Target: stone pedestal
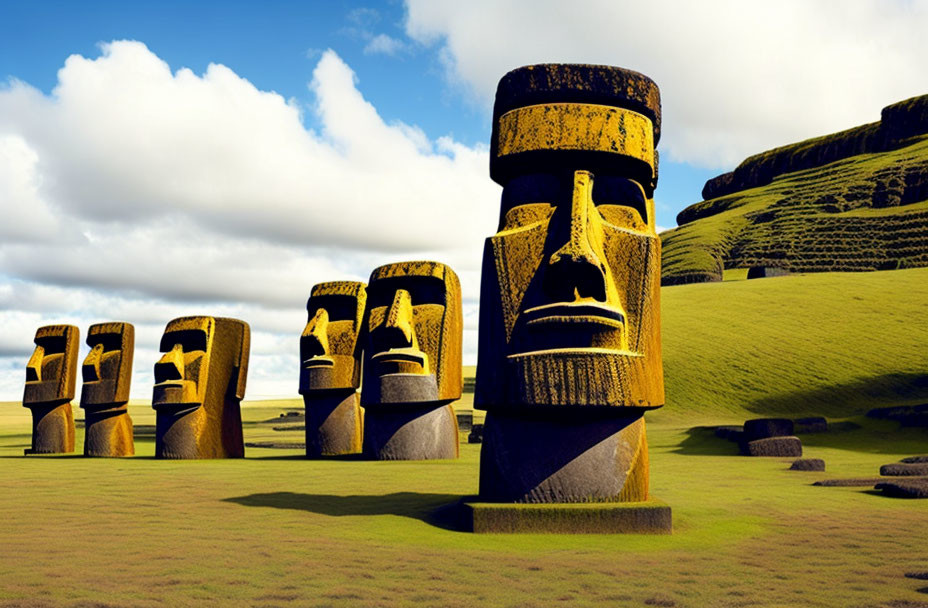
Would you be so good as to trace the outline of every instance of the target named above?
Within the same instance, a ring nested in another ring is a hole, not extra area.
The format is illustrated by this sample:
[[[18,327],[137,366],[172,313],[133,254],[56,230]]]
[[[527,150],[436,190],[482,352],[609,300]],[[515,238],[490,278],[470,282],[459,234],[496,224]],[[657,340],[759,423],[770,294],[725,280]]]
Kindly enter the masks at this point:
[[[639,502],[526,504],[510,503],[485,503],[474,497],[473,502],[465,500],[461,502],[462,528],[475,533],[537,533],[592,534],[672,534],[672,517],[671,508],[661,501],[654,498]]]
[[[70,453],[74,451],[75,441],[75,428],[71,401],[61,403],[41,403],[28,405],[33,417],[32,447],[24,450],[24,454],[43,454]]]
[[[350,391],[337,391],[315,392],[304,396],[306,428],[306,449],[307,457],[314,458],[325,456],[355,454],[361,453],[363,433],[363,411],[360,407],[358,393],[352,388]]]
[[[421,460],[457,458],[459,453],[457,420],[451,406],[446,404],[442,405],[430,404],[426,407],[398,406],[367,408],[365,413],[364,436],[364,447],[363,452],[366,458],[377,460]]]
[[[84,455],[90,457],[125,457],[134,455],[133,423],[126,409],[123,407],[115,409],[95,410],[86,409],[85,418],[85,432]]]

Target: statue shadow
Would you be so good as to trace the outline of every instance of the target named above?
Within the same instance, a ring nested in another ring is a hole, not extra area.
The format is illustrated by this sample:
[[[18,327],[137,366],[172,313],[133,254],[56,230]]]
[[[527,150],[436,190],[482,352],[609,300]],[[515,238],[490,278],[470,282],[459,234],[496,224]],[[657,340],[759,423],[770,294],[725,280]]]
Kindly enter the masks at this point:
[[[698,426],[687,429],[685,439],[678,444],[673,453],[692,455],[719,456],[739,456],[740,452],[738,443],[715,436],[715,427]]]
[[[343,496],[286,492],[273,492],[226,498],[222,501],[253,507],[265,507],[296,510],[337,517],[348,516],[396,515],[416,519],[441,529],[457,531],[461,530],[458,503],[462,497],[458,495],[408,492],[401,492],[383,495],[353,495]]]

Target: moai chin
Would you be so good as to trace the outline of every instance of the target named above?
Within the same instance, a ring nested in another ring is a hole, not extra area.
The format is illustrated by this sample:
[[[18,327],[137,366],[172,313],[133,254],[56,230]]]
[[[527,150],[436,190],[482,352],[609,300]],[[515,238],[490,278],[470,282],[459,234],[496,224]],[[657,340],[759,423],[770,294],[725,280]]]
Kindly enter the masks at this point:
[[[84,455],[96,457],[119,457],[132,456],[134,452],[133,425],[127,409],[132,376],[134,348],[134,327],[131,323],[109,322],[90,325],[86,342],[91,349],[82,365],[82,385],[80,405],[85,411],[85,432]]]
[[[498,233],[486,240],[481,283],[480,322],[475,407],[488,411],[481,457],[480,498],[491,502],[532,502],[643,501],[648,499],[648,461],[643,412],[664,405],[660,331],[660,240],[656,234],[653,194],[657,179],[656,145],[660,127],[660,94],[654,82],[640,73],[609,66],[552,64],[521,67],[502,77],[497,90],[491,146],[490,175],[503,188]]]
[[[308,320],[300,340],[301,359],[299,392],[303,396],[306,412],[306,448],[308,457],[361,453],[362,444],[363,413],[360,407],[357,389],[360,384],[360,350],[358,340],[363,321],[366,299],[365,283],[346,281],[334,281],[315,285],[307,302]]]
[[[32,447],[24,450],[25,454],[69,453],[74,451],[75,431],[71,402],[75,395],[77,361],[79,342],[79,329],[71,325],[51,325],[38,328],[34,340],[36,346],[27,364],[23,406],[30,409],[33,417]]]
[[[248,324],[236,319],[206,316],[176,318],[168,323],[162,337],[160,349],[164,354],[154,367],[153,407],[156,411],[156,457],[175,459],[244,457],[240,404],[245,392],[250,343],[250,330]]]
[[[460,398],[462,389],[461,351],[463,329],[459,278],[449,266],[436,262],[404,262],[380,266],[373,271],[368,282],[361,403],[365,408],[364,453],[367,457],[380,460],[404,460],[455,458],[459,455],[457,422],[450,403]]]

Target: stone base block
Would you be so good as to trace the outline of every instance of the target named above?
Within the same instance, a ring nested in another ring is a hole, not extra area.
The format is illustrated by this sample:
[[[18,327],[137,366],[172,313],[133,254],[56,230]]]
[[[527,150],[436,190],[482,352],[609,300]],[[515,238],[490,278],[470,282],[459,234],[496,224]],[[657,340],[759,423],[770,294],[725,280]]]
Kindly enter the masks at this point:
[[[547,533],[570,534],[672,534],[672,518],[671,507],[654,497],[642,502],[583,503],[553,503],[541,504],[476,502],[480,498],[472,497],[473,503],[465,498],[461,503],[462,528],[477,533]]]
[[[802,457],[802,444],[800,439],[794,436],[788,437],[772,437],[748,442],[743,448],[745,454],[751,456],[774,457]]]

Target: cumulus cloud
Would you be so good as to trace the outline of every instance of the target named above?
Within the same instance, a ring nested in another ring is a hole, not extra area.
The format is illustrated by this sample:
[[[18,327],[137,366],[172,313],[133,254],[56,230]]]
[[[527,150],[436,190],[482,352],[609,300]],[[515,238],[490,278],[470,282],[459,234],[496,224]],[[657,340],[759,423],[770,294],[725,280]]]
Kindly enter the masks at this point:
[[[898,100],[928,92],[928,74],[923,67],[928,51],[928,3],[924,0],[857,0],[842,2],[709,0],[705,2],[580,0],[566,4],[557,0],[539,0],[528,3],[481,0],[465,3],[437,0],[407,0],[406,33],[418,42],[439,47],[449,80],[471,92],[477,102],[489,107],[500,75],[520,65],[543,62],[582,62],[618,65],[647,73],[661,86],[664,110],[662,149],[672,159],[706,167],[731,168],[746,156],[771,147],[877,120],[881,107]]]
[[[386,34],[381,33],[372,37],[365,46],[363,50],[364,54],[382,54],[390,56],[394,56],[407,48],[404,42],[396,38],[390,36]]]
[[[85,332],[90,323],[116,319],[136,323],[138,348],[133,396],[149,397],[152,367],[161,331],[169,319],[189,313],[239,317],[251,323],[255,338],[249,395],[295,394],[294,370],[299,333],[305,320],[304,302],[314,282],[336,279],[365,280],[373,266],[403,259],[438,259],[452,265],[462,277],[468,318],[475,319],[481,242],[495,225],[499,193],[486,174],[486,147],[467,147],[448,137],[432,140],[413,125],[385,122],[361,94],[354,72],[330,49],[320,56],[309,85],[314,105],[303,108],[273,92],[262,91],[224,65],[212,64],[200,76],[185,68],[174,71],[141,42],[119,41],[102,45],[100,57],[70,56],[58,73],[58,84],[49,96],[18,80],[0,88],[0,327],[0,369],[24,368],[36,326],[48,323],[75,323]],[[0,398],[19,399],[22,377],[4,373]],[[469,354],[477,348],[473,327],[464,338]],[[303,113],[311,113],[318,129],[304,127]]]

